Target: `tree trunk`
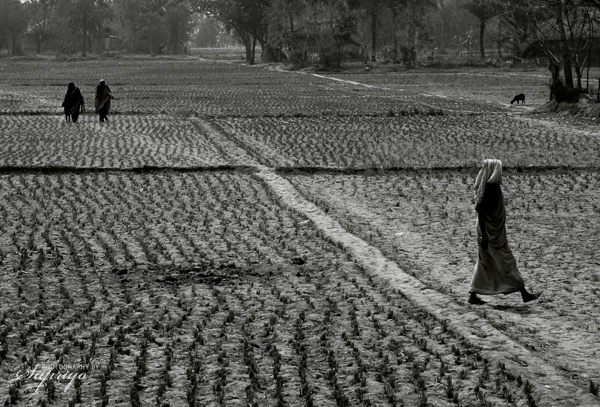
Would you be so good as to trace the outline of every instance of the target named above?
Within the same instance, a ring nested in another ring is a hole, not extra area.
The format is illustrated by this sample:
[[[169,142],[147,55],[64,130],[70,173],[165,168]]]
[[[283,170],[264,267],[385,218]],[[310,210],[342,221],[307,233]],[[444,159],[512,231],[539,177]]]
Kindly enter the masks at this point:
[[[553,95],[552,91],[553,87],[561,83],[560,74],[560,67],[556,61],[550,60],[549,63],[548,69],[550,70],[551,74],[550,99],[551,102],[553,99]]]
[[[593,36],[594,34],[593,25],[590,21],[589,27],[590,27],[590,38],[588,50],[587,60],[586,81],[586,92],[589,92],[589,74],[592,55],[592,44],[594,43]],[[589,19],[589,14],[588,17]]]
[[[556,19],[559,32],[560,40],[561,51],[562,51],[565,85],[570,89],[574,88],[572,72],[571,54],[567,42],[567,38],[563,18],[563,8],[562,1],[559,1],[556,6]]]
[[[502,49],[503,42],[502,37],[503,39],[502,32],[502,18],[500,18],[498,26],[498,35],[499,41],[498,39],[497,45],[498,49],[497,50],[499,58],[501,59],[503,58]]]
[[[84,16],[83,25],[83,46],[82,57],[86,57],[87,55],[86,51],[87,43],[87,16]]]
[[[376,62],[376,57],[377,35],[377,18],[376,9],[375,5],[372,6],[371,27],[371,45],[372,51],[371,60],[372,62]]]
[[[244,45],[245,49],[245,57],[246,63],[251,63],[252,59],[252,45],[251,36],[246,32],[245,31],[236,29],[236,32],[238,36],[241,40]]]
[[[251,43],[248,41],[244,41],[245,50],[246,60],[247,63],[251,63],[252,59],[252,50]]]
[[[407,38],[408,42],[407,46],[408,62],[407,68],[413,68],[416,64],[416,53],[418,38],[418,28],[415,22],[417,20],[414,14],[412,12],[411,14],[413,18],[412,22],[408,22],[407,34]]]
[[[583,71],[580,65],[576,63],[575,68],[577,85],[577,89],[582,89],[582,79]]]
[[[480,46],[480,55],[481,59],[485,59],[484,37],[484,36],[486,25],[486,21],[482,20],[480,22],[479,40]]]
[[[398,13],[396,9],[397,8],[392,8],[392,19],[393,25],[392,23],[393,44],[394,48],[393,55],[393,63],[395,64],[399,63],[399,43],[397,33],[397,21]]]
[[[340,41],[337,40],[335,41],[336,47],[335,59],[336,63],[336,68],[341,68],[342,56],[342,45]]]
[[[254,36],[252,39],[251,54],[250,65],[254,65],[255,61],[255,53],[256,43],[256,39]]]

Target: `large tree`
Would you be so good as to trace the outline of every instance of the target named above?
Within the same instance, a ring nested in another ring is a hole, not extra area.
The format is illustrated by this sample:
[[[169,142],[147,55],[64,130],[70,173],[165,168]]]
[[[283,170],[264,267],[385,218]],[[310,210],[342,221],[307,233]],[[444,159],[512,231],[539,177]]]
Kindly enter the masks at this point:
[[[211,18],[203,16],[201,17],[196,16],[195,28],[192,37],[193,43],[198,47],[213,47],[217,46],[220,34],[221,34],[222,26],[219,22]]]
[[[565,84],[569,89],[574,87],[572,72],[572,66],[571,51],[567,43],[567,37],[564,18],[565,6],[562,0],[557,0],[553,6],[554,8],[556,19],[556,27],[559,35],[561,52],[562,54],[564,75],[565,79]]]
[[[564,4],[562,16],[564,29],[564,33],[561,33],[562,48],[569,50],[569,60],[576,74],[576,82],[575,87],[582,90],[582,77],[584,66],[589,57],[594,40],[593,27],[594,20],[597,19],[598,11],[595,7],[589,6],[588,3],[577,1],[569,1]]]
[[[230,30],[236,33],[246,48],[246,61],[251,64],[254,63],[256,42],[258,41],[266,52],[269,45],[268,40],[268,35],[267,12],[270,6],[270,0],[191,0],[194,10],[202,14],[206,14],[222,22],[226,29]]]
[[[105,23],[112,17],[112,11],[108,2],[104,0],[65,0],[62,4],[62,9],[70,24],[74,31],[81,36],[82,46],[82,57],[87,56],[88,44],[92,44],[92,37],[96,37],[100,36]]]
[[[170,0],[165,7],[165,13],[164,17],[169,30],[169,51],[173,54],[182,54],[184,46],[191,34],[192,30],[192,11],[189,6],[187,0]]]
[[[584,52],[590,48],[589,39],[584,39],[588,34],[588,30],[593,20],[590,15],[590,9],[585,7],[583,2],[578,0],[512,0],[506,9],[505,17],[508,22],[507,26],[516,32],[516,36],[524,39],[532,49],[546,57],[548,61],[552,77],[551,89],[559,89],[566,88],[566,93],[571,95],[570,90],[581,87],[582,66],[585,59]],[[577,85],[575,85],[573,77],[573,66],[577,75]],[[552,90],[551,97],[557,98],[556,93]],[[521,20],[520,24],[516,24],[516,18]],[[561,78],[561,67],[564,79]]]
[[[479,20],[479,35],[480,55],[481,59],[485,59],[485,52],[484,39],[486,27],[489,21],[493,18],[499,15],[502,11],[502,7],[500,1],[496,0],[471,0],[462,6]]]
[[[515,32],[514,36],[524,42],[537,53],[544,55],[548,61],[548,67],[551,73],[552,82],[552,86],[557,86],[563,83],[560,74],[564,51],[558,41],[558,23],[563,21],[557,18],[556,8],[549,3],[542,0],[513,0],[507,4],[504,16],[507,27]],[[561,11],[560,15],[562,16],[562,8],[557,8]]]
[[[113,8],[119,24],[115,27],[123,38],[127,49],[134,52],[148,52],[154,55],[166,52],[177,54],[182,53],[185,45],[191,35],[193,27],[193,12],[188,0],[113,0]]]
[[[269,41],[275,49],[285,49],[292,62],[302,64],[309,62],[317,62],[322,65],[338,67],[346,54],[349,50],[348,46],[355,48],[361,45],[353,37],[357,31],[357,19],[355,13],[344,0],[272,0],[273,2],[267,13]]]
[[[6,49],[14,55],[21,53],[20,42],[22,35],[26,32],[28,24],[28,15],[25,4],[23,4],[18,0],[0,0],[0,44],[5,46]]]
[[[32,0],[28,5],[28,12],[30,17],[29,26],[27,33],[29,38],[36,44],[36,51],[38,54],[42,52],[43,45],[48,43],[52,38],[56,29],[56,20],[55,16],[56,10],[58,4],[57,0]]]
[[[443,48],[447,47],[450,43],[450,40],[456,35],[457,17],[457,13],[456,8],[452,5],[450,1],[441,0],[437,0],[434,10],[434,20],[436,23],[435,31],[438,38],[438,45]]]
[[[148,12],[146,13],[141,13],[136,17],[134,23],[136,40],[136,46],[138,51],[145,52],[149,51],[151,55],[156,55],[161,53],[169,38],[169,29],[164,19],[159,13],[153,12]]]
[[[372,62],[376,62],[377,58],[376,56],[378,43],[379,31],[379,22],[384,12],[389,12],[390,0],[358,0],[350,3],[351,8],[359,7],[364,10],[366,18],[368,19],[369,27],[369,32],[371,53],[370,58]]]
[[[427,28],[426,17],[430,12],[434,12],[437,5],[435,0],[389,0],[388,6],[392,12],[393,16],[399,20],[397,26],[400,27],[398,35],[400,39],[399,41],[403,62],[408,68],[412,68],[416,64],[417,52],[422,45],[422,41],[427,35]]]

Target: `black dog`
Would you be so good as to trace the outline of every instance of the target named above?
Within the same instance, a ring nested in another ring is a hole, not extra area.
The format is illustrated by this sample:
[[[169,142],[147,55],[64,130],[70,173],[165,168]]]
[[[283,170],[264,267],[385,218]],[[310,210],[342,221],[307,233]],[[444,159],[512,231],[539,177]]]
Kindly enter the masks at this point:
[[[84,110],[84,100],[79,88],[75,87],[75,84],[72,82],[68,84],[68,89],[61,107],[65,108],[64,109],[65,117],[66,122],[72,122],[76,123],[81,110]]]
[[[525,95],[521,93],[521,94],[516,95],[510,103],[512,104],[516,101],[518,105],[518,102],[521,101],[524,105],[525,101]]]

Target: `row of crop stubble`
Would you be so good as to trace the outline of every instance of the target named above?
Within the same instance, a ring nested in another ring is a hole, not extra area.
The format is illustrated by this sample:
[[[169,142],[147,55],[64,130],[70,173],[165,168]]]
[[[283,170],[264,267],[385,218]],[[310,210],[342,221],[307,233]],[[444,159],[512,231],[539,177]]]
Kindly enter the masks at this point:
[[[242,164],[228,160],[226,154],[212,138],[188,120],[182,120],[166,116],[125,116],[112,119],[110,123],[98,123],[96,118],[84,118],[75,124],[66,123],[59,118],[48,116],[0,116],[0,142],[3,147],[0,153],[0,167],[32,167],[47,168],[64,167],[87,168],[128,168],[149,166],[160,167],[200,167]]]
[[[171,167],[212,167],[226,165],[250,165],[258,162],[271,167],[344,168],[350,169],[371,168],[451,168],[477,165],[483,156],[499,158],[508,167],[550,166],[587,167],[598,165],[600,146],[598,139],[592,132],[575,130],[569,133],[563,128],[543,127],[531,121],[519,121],[503,116],[441,115],[414,114],[407,116],[381,117],[338,117],[325,120],[319,117],[257,118],[226,118],[207,120],[219,133],[209,133],[199,124],[207,121],[195,118],[175,118],[168,116],[123,116],[114,118],[107,125],[86,119],[76,124],[61,123],[59,118],[47,116],[0,116],[0,141],[3,146],[0,156],[0,167],[36,167],[127,168],[148,166]],[[228,158],[232,150],[224,141],[234,143],[254,159]]]
[[[113,115],[155,115],[166,114],[176,116],[196,115],[219,116],[294,116],[379,115],[431,109],[425,106],[415,106],[415,101],[396,98],[374,97],[369,94],[350,92],[330,86],[330,80],[312,76],[250,68],[233,64],[213,63],[197,60],[155,63],[108,61],[103,65],[102,75],[117,98],[112,105]],[[81,89],[89,111],[93,110],[94,90],[98,80],[93,62],[76,63],[76,68],[69,64],[58,62],[49,62],[48,64],[32,63],[0,65],[6,73],[0,81],[0,115],[59,115],[67,84],[72,81]]]
[[[449,331],[446,323],[415,307],[398,292],[373,278],[301,217],[281,206],[251,174],[126,174],[119,172],[83,175],[2,175],[2,218],[4,242],[2,266],[16,269],[0,276],[3,300],[0,304],[0,391],[7,405],[23,405],[192,406],[215,405],[240,406],[335,406],[364,405],[417,406],[484,405],[509,406],[515,403],[535,405],[535,389]],[[67,382],[51,376],[36,393],[40,380],[23,378],[39,365],[75,365],[90,365],[73,371],[49,367],[43,373],[76,373],[79,377],[65,393]],[[39,261],[39,253],[48,252],[47,262]],[[257,251],[256,262],[244,249]],[[25,252],[32,253],[31,260],[21,260]],[[195,253],[192,243],[200,244],[200,253]],[[141,241],[150,239],[145,253]],[[204,242],[211,247],[204,254]],[[305,265],[289,266],[290,261]]]
[[[44,404],[122,406],[128,405],[191,406],[216,405],[240,406],[285,405],[291,406],[406,405],[415,406],[482,405],[508,406],[531,399],[534,389],[519,377],[514,377],[500,365],[483,358],[477,350],[456,337],[436,318],[417,309],[396,292],[379,285],[349,263],[330,268],[328,273],[306,267],[272,267],[270,277],[259,277],[246,270],[229,269],[217,286],[187,278],[173,284],[155,283],[153,275],[132,271],[127,274],[96,273],[85,270],[26,275],[16,279],[6,296],[18,307],[2,311],[2,369],[7,379],[0,385],[10,405]],[[64,393],[65,381],[49,378],[41,391],[34,391],[40,382],[33,379],[14,381],[17,371],[22,378],[37,365],[90,364],[94,366],[75,370],[80,378]],[[219,272],[205,268],[203,272]]]
[[[187,264],[202,260],[247,265],[260,262],[275,262],[307,255],[313,250],[314,230],[297,226],[303,219],[303,215],[285,212],[271,196],[271,192],[249,174],[226,172],[179,173],[166,171],[139,174],[131,172],[107,172],[48,174],[34,172],[0,176],[0,237],[0,264],[3,269],[27,271],[65,266],[101,269],[149,264]]]
[[[544,292],[542,303],[533,308],[522,306],[518,295],[490,299],[493,305],[477,311],[498,328],[514,337],[517,341],[547,357],[549,362],[569,373],[572,378],[586,387],[590,378],[597,382],[599,378],[595,368],[600,362],[600,350],[596,339],[600,318],[600,277],[596,247],[600,239],[597,171],[573,171],[507,172],[504,177],[503,188],[507,209],[508,238],[527,286],[531,289]],[[307,198],[314,201],[347,230],[382,250],[385,256],[396,261],[399,265],[433,288],[454,297],[458,303],[465,302],[477,254],[477,247],[472,192],[475,173],[455,171],[405,171],[381,176],[335,175],[290,176],[291,181]]]
[[[582,131],[567,131],[563,128],[545,126],[532,121],[519,120],[506,116],[412,114],[407,116],[377,117],[338,117],[325,120],[316,117],[300,118],[218,118],[211,122],[223,133],[233,138],[263,164],[275,167],[308,167],[357,169],[367,168],[445,168],[477,166],[483,157],[495,157],[502,160],[506,167],[552,166],[584,167],[598,165],[600,146],[596,133]]]
[[[483,112],[506,111],[506,106],[516,111],[524,108],[515,104],[511,106],[510,102],[516,94],[522,93],[526,95],[526,108],[542,105],[548,101],[550,76],[547,69],[543,68],[525,71],[517,70],[501,70],[485,68],[475,68],[471,69],[418,69],[409,71],[391,72],[385,74],[335,73],[327,74],[340,79],[359,82],[367,85],[385,89],[387,92],[403,90],[399,94],[411,94],[429,95],[432,103],[445,108],[456,110]]]

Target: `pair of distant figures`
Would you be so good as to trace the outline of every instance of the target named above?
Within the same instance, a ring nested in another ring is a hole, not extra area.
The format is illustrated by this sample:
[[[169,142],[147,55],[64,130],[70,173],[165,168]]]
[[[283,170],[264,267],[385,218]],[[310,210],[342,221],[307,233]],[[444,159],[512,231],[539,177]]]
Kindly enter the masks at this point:
[[[78,87],[72,82],[68,84],[68,89],[61,107],[64,107],[65,119],[66,121],[76,123],[80,114],[81,113],[85,113],[85,106],[84,99]],[[115,99],[108,85],[105,82],[102,78],[96,87],[95,101],[95,109],[99,116],[100,123],[101,122],[109,121],[107,117],[111,106],[111,99]]]

